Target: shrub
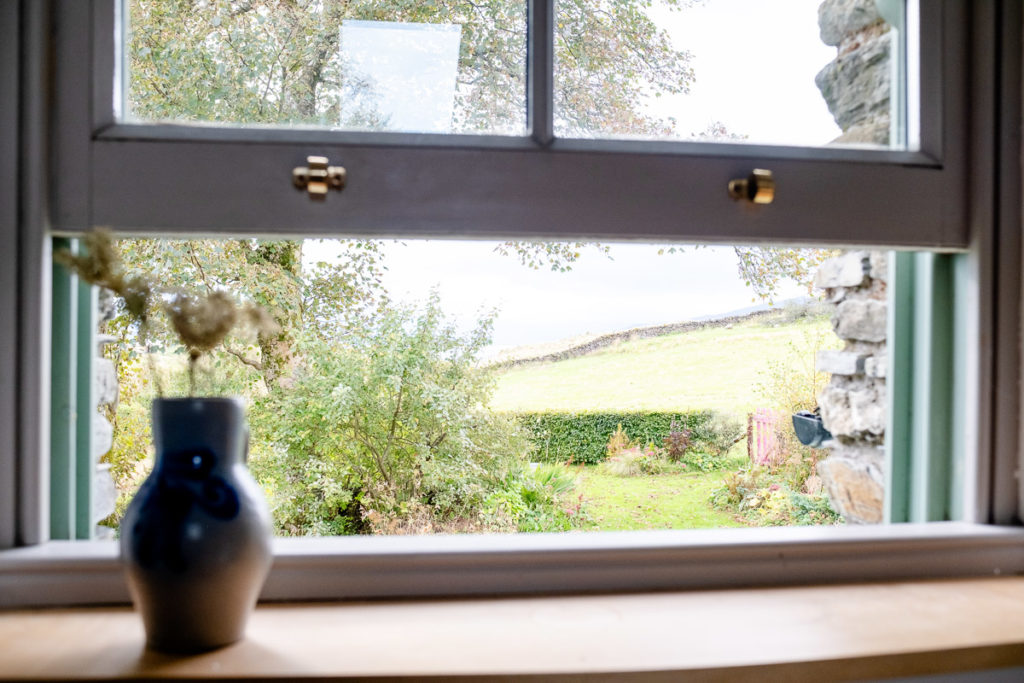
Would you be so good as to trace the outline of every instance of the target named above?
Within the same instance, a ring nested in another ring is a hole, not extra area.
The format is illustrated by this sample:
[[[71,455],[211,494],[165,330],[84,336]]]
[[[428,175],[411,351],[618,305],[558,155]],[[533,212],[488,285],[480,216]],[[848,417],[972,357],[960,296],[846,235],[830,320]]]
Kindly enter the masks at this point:
[[[617,456],[624,451],[633,448],[634,444],[629,439],[620,422],[617,426],[616,429],[609,438],[606,448],[606,458],[612,458]]]
[[[729,472],[723,480],[722,485],[712,493],[711,502],[716,507],[738,513],[751,522],[759,526],[807,525],[840,524],[842,519],[832,508],[826,495],[822,493],[807,493],[793,488],[782,475],[772,473],[768,468],[752,466],[737,472]]]
[[[715,456],[723,456],[730,450],[732,446],[746,438],[746,427],[742,420],[735,415],[728,413],[714,412],[709,420],[704,423],[704,429],[694,438],[701,443]]]
[[[311,334],[296,343],[298,363],[287,391],[275,391],[255,404],[250,417],[259,440],[271,446],[269,455],[255,459],[253,470],[257,478],[271,493],[278,530],[288,534],[359,533],[367,531],[402,533],[484,529],[499,523],[480,517],[492,493],[528,475],[525,458],[529,445],[515,421],[486,409],[494,381],[477,363],[478,352],[489,340],[490,319],[485,319],[470,335],[462,336],[444,317],[435,294],[420,311],[397,307],[383,312],[375,322],[345,338],[329,342]]]
[[[674,418],[670,424],[670,429],[669,433],[662,441],[666,457],[672,462],[677,462],[681,460],[690,446],[691,438],[691,430],[680,427]]]
[[[706,472],[721,469],[730,463],[724,458],[701,451],[692,449],[686,452],[681,462],[682,465],[693,471]]]
[[[608,459],[602,465],[608,473],[618,476],[637,476],[647,474],[658,474],[664,472],[666,463],[664,451],[651,445],[644,448],[634,447],[622,451],[617,455]]]
[[[582,494],[576,494],[576,474],[562,465],[542,465],[531,473],[518,472],[510,475],[499,488],[490,494],[484,507],[485,518],[490,519],[495,528],[503,524],[510,525],[511,529],[524,532],[567,531],[579,527],[585,518]]]
[[[694,433],[706,433],[705,424],[712,419],[713,413],[708,411],[670,413],[658,412],[631,412],[615,413],[593,412],[565,413],[518,413],[516,418],[533,444],[531,460],[539,462],[585,464],[598,464],[607,458],[609,439],[620,428],[636,443],[660,443],[671,430],[673,421],[677,422],[677,428],[689,430]]]

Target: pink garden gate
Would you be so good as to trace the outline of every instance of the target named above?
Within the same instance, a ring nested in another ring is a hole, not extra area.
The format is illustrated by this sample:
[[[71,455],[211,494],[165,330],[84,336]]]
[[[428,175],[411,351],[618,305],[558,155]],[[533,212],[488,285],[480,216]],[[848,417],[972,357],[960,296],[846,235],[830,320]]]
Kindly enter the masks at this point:
[[[748,456],[753,463],[759,465],[775,465],[780,454],[779,443],[777,436],[780,423],[785,417],[784,413],[766,408],[758,408],[748,415],[747,442]]]

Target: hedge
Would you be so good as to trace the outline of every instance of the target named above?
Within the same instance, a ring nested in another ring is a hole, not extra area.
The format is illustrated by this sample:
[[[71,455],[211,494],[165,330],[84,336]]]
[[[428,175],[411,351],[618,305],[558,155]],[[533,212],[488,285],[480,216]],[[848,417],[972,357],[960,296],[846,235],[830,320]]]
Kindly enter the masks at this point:
[[[691,431],[693,439],[699,441],[702,435],[707,434],[713,411],[695,411],[691,412],[628,412],[616,413],[594,412],[562,413],[517,413],[516,418],[532,440],[535,450],[531,457],[534,462],[566,462],[596,464],[605,460],[607,441],[620,424],[630,439],[641,445],[651,443],[660,446],[663,438],[669,434],[672,420]]]

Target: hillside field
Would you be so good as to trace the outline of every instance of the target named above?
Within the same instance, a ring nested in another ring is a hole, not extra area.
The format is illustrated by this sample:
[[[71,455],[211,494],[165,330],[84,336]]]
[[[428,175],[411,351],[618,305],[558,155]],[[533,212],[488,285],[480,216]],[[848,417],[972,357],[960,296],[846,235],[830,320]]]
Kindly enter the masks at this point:
[[[644,339],[623,340],[610,347],[568,360],[524,365],[499,372],[492,408],[504,411],[658,411],[709,409],[743,413],[767,403],[756,391],[770,363],[785,363],[796,371],[812,372],[816,350],[841,347],[827,318],[819,317],[786,322],[760,319],[742,322],[728,327],[714,327]]]

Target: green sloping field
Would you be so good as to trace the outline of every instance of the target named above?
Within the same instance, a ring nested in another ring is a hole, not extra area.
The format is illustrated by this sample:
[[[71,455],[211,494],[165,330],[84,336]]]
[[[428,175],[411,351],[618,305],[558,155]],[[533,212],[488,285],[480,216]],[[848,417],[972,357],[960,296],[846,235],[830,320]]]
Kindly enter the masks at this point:
[[[770,362],[784,362],[793,367],[812,365],[816,350],[840,346],[826,318],[803,319],[792,322],[753,320],[735,324],[730,327],[709,327],[699,330],[643,339],[626,340],[587,355],[560,361],[526,365],[501,372],[491,407],[504,411],[654,411],[712,409],[741,413],[764,404],[755,391]]]

